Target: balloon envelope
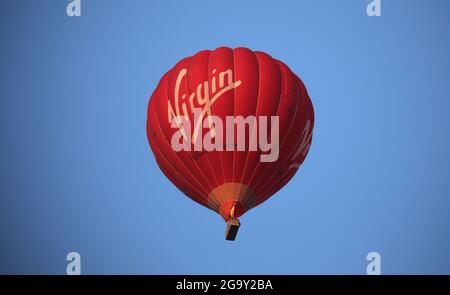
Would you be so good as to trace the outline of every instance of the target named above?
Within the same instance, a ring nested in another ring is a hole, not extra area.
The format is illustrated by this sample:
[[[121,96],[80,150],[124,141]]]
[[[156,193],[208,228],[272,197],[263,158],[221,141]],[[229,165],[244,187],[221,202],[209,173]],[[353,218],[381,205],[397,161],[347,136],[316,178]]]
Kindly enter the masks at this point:
[[[303,83],[285,64],[262,52],[254,52],[246,48],[232,48],[222,47],[211,51],[205,50],[181,60],[161,78],[149,101],[147,119],[147,136],[158,165],[167,178],[191,199],[206,207],[219,213],[226,221],[237,218],[250,209],[265,201],[285,185],[294,175],[306,157],[311,143],[314,120],[313,106]]]

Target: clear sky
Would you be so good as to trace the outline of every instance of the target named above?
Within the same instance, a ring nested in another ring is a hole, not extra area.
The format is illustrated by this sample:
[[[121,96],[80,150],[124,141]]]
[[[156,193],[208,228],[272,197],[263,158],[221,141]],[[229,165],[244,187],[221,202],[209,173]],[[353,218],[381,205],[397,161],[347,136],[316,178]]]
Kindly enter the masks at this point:
[[[367,0],[324,1],[82,1],[81,17],[66,16],[66,1],[32,1],[0,0],[0,234],[0,273],[65,274],[67,252],[76,251],[81,254],[82,274],[271,274],[365,274],[367,252],[378,251],[382,259],[382,273],[450,273],[450,184],[449,180],[450,152],[450,1],[382,0],[382,16],[370,18],[366,13]],[[306,160],[292,181],[269,200],[241,218],[242,226],[235,242],[224,241],[225,224],[220,216],[185,197],[160,172],[148,145],[145,126],[148,99],[162,75],[181,59],[204,49],[213,49],[220,46],[245,47],[266,52],[286,63],[304,81],[314,105],[316,122],[312,147]]]

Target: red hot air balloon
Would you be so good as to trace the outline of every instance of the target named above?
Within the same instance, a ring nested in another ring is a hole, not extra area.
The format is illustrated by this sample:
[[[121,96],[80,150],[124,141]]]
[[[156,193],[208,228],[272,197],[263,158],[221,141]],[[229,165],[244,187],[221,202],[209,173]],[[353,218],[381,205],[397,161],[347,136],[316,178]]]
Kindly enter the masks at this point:
[[[147,123],[147,136],[158,165],[169,180],[191,199],[221,215],[227,223],[226,239],[234,240],[240,225],[238,218],[247,211],[262,203],[283,187],[294,175],[306,157],[311,143],[314,120],[313,107],[304,84],[285,64],[265,53],[242,48],[221,47],[211,51],[205,50],[181,60],[162,77],[148,104]]]

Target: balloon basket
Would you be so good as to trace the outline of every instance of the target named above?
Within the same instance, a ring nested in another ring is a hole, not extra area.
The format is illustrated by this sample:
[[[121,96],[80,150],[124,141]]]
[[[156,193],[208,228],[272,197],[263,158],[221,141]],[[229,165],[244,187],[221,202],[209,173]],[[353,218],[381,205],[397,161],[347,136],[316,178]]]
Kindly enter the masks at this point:
[[[226,240],[230,240],[231,241],[235,240],[238,230],[240,226],[240,223],[238,219],[229,219],[231,220],[227,221],[227,226],[225,236]]]

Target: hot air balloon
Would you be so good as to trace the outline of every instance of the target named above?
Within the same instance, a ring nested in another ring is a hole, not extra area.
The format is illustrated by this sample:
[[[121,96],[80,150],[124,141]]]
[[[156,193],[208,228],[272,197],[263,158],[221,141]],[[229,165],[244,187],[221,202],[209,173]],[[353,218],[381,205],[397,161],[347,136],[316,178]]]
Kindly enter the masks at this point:
[[[227,223],[226,240],[234,240],[240,225],[238,218],[276,193],[292,178],[303,162],[311,145],[314,116],[313,106],[303,83],[284,63],[263,52],[242,48],[221,47],[214,50],[204,50],[181,60],[161,78],[149,101],[147,113],[147,136],[157,164],[169,180],[189,198],[221,215]]]

